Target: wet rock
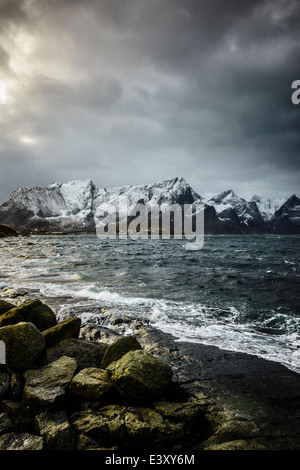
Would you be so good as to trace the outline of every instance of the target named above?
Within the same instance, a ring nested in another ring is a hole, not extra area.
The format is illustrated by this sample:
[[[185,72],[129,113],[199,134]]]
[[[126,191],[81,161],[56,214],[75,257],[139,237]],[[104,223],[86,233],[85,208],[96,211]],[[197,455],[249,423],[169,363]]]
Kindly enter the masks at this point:
[[[100,400],[104,396],[108,394],[112,389],[114,387],[110,379],[110,374],[105,370],[99,368],[91,367],[83,369],[76,375],[73,378],[70,385],[70,390],[73,396],[80,399],[85,400]]]
[[[149,401],[156,397],[161,396],[165,393],[167,388],[171,381],[172,375],[172,370],[170,366],[161,360],[142,350],[135,350],[127,353],[120,359],[109,365],[107,369],[111,374],[112,380],[120,394],[128,398],[136,399],[140,402]]]
[[[132,350],[137,350],[142,349],[141,345],[134,336],[124,336],[116,340],[108,346],[105,352],[101,365],[102,368],[105,368],[113,362],[121,358],[123,355]]]
[[[43,331],[43,335],[45,339],[46,345],[47,347],[51,346],[60,341],[72,337],[78,338],[80,330],[81,323],[81,319],[77,317],[70,317],[60,322],[48,329]]]
[[[65,411],[56,411],[54,412],[44,412],[36,416],[35,423],[35,428],[37,433],[44,438],[45,448],[47,450],[75,450],[75,435],[72,429],[68,420],[67,415]]]
[[[48,348],[47,349],[47,358],[48,362],[52,362],[62,356],[68,356],[76,359],[77,363],[78,370],[85,368],[90,367],[100,367],[101,362],[105,352],[107,345],[102,343],[94,342],[86,340],[73,338],[68,338],[70,339],[63,340]]]
[[[82,325],[80,332],[80,338],[91,341],[100,341],[104,343],[109,344],[113,342],[117,339],[120,338],[120,334],[117,332],[113,330],[103,326],[98,326],[96,327],[90,324],[84,324],[86,325]]]
[[[43,438],[29,433],[6,433],[0,437],[0,450],[43,450]]]
[[[37,370],[29,370],[24,373],[25,383],[23,395],[23,402],[35,411],[40,411],[57,409],[64,401],[67,387],[71,381],[77,366],[76,359],[65,356],[63,356],[55,361]]]
[[[49,328],[53,326],[57,323],[55,315],[51,308],[44,304],[39,300],[31,300],[15,307],[2,314],[0,317],[0,327],[16,324],[20,322],[28,322],[32,323],[41,331]]]
[[[6,366],[15,371],[23,371],[27,369],[45,364],[46,350],[45,341],[41,332],[31,323],[25,322],[21,322],[13,325],[4,326],[0,328],[0,339],[5,343],[6,349]]]

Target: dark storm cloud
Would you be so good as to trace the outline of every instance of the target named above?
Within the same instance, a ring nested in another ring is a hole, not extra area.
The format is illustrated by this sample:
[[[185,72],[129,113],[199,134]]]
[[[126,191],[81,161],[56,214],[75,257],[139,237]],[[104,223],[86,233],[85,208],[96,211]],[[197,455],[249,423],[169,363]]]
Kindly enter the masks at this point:
[[[1,136],[0,148],[2,200],[15,186],[45,184],[54,180],[63,181],[90,177],[100,186],[139,184],[182,175],[202,194],[219,192],[230,187],[242,195],[250,192],[288,195],[297,191],[299,176],[299,140],[300,108],[291,103],[291,83],[299,78],[300,8],[297,0],[228,0],[102,0],[0,1],[0,33],[5,30],[5,36],[0,43],[0,68],[3,78],[12,77],[12,103],[0,108]]]

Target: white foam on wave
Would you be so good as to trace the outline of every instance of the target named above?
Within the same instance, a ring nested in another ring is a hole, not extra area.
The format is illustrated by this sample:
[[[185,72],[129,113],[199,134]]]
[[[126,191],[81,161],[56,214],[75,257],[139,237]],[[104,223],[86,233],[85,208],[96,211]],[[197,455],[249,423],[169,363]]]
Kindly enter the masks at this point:
[[[74,300],[74,305],[81,303],[84,298],[89,300],[108,303],[135,310],[138,315],[145,316],[151,325],[166,333],[172,334],[178,342],[194,342],[217,347],[236,352],[242,352],[255,355],[271,361],[280,362],[290,369],[300,373],[299,359],[300,355],[300,349],[299,334],[268,335],[254,329],[250,321],[242,324],[238,320],[241,314],[239,310],[233,306],[226,311],[226,317],[219,315],[216,308],[204,305],[144,297],[136,297],[101,288],[93,283],[81,285],[69,283],[67,287],[63,284],[48,283],[35,285],[45,296],[72,296]],[[89,312],[84,312],[82,319],[87,322],[90,316]]]

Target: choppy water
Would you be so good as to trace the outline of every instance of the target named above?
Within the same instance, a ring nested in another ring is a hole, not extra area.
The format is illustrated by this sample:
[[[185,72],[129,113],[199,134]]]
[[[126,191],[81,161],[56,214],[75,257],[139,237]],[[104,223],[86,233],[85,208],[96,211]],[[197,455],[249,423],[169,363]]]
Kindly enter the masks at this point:
[[[75,303],[83,297],[96,301],[99,305],[116,304],[123,314],[130,313],[149,319],[153,325],[173,334],[180,340],[199,342],[231,350],[250,353],[271,360],[277,361],[300,373],[300,236],[259,235],[247,236],[231,235],[206,236],[203,249],[196,251],[185,251],[183,240],[100,240],[95,236],[42,236],[22,237],[0,240],[0,289],[9,286],[37,288],[47,295],[73,294]]]

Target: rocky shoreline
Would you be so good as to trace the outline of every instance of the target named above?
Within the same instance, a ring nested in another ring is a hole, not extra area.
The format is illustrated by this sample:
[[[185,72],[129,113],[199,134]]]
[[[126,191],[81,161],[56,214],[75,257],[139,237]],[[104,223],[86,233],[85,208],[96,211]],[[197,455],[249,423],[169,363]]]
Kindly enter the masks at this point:
[[[57,314],[62,298],[40,298],[40,292],[27,292],[21,289],[3,289],[0,294],[0,339],[6,343],[6,364],[0,365],[0,450],[74,450],[145,451],[194,452],[206,450],[300,450],[300,375],[275,362],[269,362],[247,354],[235,353],[199,344],[177,342],[173,336],[166,334],[135,318],[125,317],[102,307],[92,312],[95,322],[81,322],[80,313],[71,309],[59,318]]]

